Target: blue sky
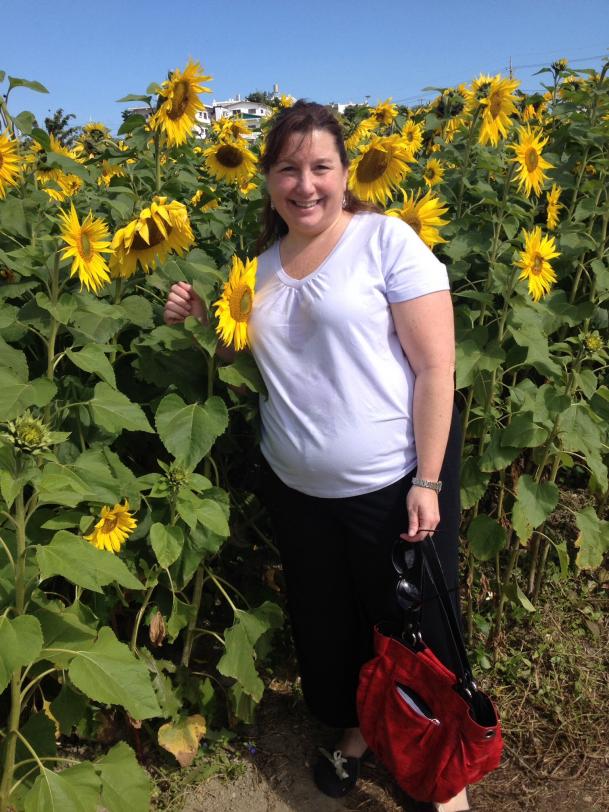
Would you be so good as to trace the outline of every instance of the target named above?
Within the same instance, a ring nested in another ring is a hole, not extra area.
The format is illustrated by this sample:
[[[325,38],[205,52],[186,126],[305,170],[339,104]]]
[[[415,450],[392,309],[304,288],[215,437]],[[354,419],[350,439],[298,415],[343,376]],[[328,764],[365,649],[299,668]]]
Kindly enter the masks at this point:
[[[100,119],[114,130],[120,125],[123,106],[114,101],[127,93],[143,93],[150,82],[163,80],[168,70],[183,66],[192,55],[214,79],[208,83],[218,100],[279,84],[281,91],[323,102],[392,99],[408,104],[428,95],[420,91],[426,86],[446,86],[473,79],[480,73],[506,73],[510,59],[524,90],[538,89],[541,77],[532,76],[538,67],[564,55],[576,67],[598,67],[609,50],[609,0],[463,0],[428,0],[424,2],[380,0],[258,0],[252,3],[245,0],[105,0],[91,3],[69,0],[0,0],[3,33],[0,66],[8,74],[42,82],[51,91],[47,96],[16,88],[8,102],[13,115],[28,108],[40,119],[58,107],[76,114],[78,124]],[[6,93],[6,82],[0,85],[0,92]]]

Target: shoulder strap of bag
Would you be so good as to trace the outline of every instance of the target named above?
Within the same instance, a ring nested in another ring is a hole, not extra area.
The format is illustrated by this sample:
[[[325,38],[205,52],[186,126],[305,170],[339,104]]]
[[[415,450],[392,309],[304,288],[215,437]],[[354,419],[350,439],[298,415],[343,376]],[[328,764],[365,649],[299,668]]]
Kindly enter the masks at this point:
[[[418,546],[423,558],[423,563],[433,589],[440,603],[456,662],[459,666],[457,674],[460,685],[467,698],[470,698],[477,688],[473,678],[466,650],[460,623],[458,619],[449,593],[441,563],[435,545],[433,535],[421,541]]]

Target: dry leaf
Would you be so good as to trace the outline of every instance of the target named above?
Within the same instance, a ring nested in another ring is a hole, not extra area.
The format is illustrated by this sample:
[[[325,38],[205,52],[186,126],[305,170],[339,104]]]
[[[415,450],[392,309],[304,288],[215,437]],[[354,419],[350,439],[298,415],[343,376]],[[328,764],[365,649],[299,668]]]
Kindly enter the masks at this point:
[[[149,638],[152,644],[156,646],[162,645],[166,635],[166,625],[162,614],[158,609],[150,622],[149,633]]]
[[[175,756],[180,766],[187,767],[191,765],[199,749],[199,743],[206,731],[206,724],[204,718],[198,714],[182,719],[176,723],[170,722],[160,726],[158,733],[158,741],[161,746]]]

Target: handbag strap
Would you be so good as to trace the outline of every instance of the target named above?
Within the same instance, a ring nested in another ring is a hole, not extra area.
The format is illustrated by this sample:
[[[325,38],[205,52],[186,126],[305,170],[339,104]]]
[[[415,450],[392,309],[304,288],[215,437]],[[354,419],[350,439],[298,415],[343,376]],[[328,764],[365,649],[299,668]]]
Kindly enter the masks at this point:
[[[432,535],[415,545],[420,552],[423,564],[420,575],[424,569],[428,577],[432,588],[439,602],[448,632],[448,639],[453,651],[459,690],[465,698],[469,700],[477,689],[472,673],[466,650],[460,623],[457,617]],[[410,612],[404,611],[404,632],[421,637],[415,634],[421,620],[416,621]]]

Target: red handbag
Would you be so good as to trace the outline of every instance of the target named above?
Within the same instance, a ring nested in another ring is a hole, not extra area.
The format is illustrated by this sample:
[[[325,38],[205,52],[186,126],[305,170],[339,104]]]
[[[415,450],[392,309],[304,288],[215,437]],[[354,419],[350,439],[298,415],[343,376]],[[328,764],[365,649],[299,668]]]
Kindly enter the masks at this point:
[[[393,775],[400,786],[416,801],[445,803],[467,785],[475,782],[499,766],[502,749],[501,725],[492,701],[478,688],[472,677],[459,622],[451,601],[433,539],[429,538],[416,545],[423,557],[424,570],[441,605],[449,639],[459,666],[456,674],[444,666],[422,639],[419,628],[422,598],[419,589],[400,576],[397,588],[398,603],[406,610],[402,634],[392,635],[380,625],[375,628],[375,657],[361,668],[357,698],[360,729],[369,747]],[[405,573],[396,565],[401,576]]]

